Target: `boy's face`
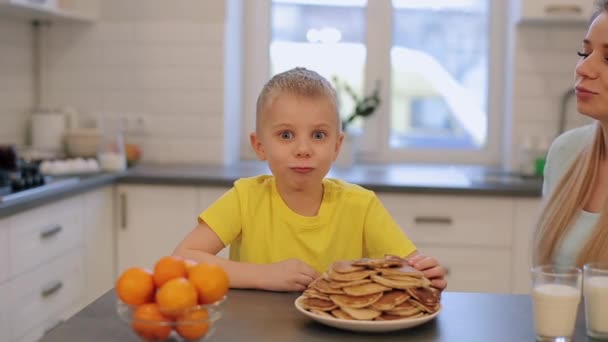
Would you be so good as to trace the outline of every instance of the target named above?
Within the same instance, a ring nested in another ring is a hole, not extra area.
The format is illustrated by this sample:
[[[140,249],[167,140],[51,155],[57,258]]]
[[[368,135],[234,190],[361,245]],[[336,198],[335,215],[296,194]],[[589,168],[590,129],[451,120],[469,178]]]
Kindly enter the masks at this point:
[[[320,184],[338,155],[343,138],[343,134],[339,132],[339,122],[334,108],[328,100],[320,97],[314,98],[283,93],[276,96],[273,102],[262,112],[257,131],[250,136],[251,144],[259,159],[267,161],[272,172],[279,182],[294,190],[299,190]]]

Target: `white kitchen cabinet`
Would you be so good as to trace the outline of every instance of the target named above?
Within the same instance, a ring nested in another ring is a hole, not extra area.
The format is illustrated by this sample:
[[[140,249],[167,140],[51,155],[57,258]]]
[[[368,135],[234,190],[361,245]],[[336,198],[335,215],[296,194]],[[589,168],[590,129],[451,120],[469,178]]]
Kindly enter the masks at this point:
[[[419,248],[422,253],[433,256],[438,259],[447,272],[448,290],[460,292],[478,292],[511,293],[510,279],[511,277],[510,268],[510,257],[511,251],[507,248],[474,248],[452,247],[428,247],[420,244]]]
[[[9,317],[10,311],[8,305],[8,295],[9,297],[7,285],[3,285],[0,281],[0,341],[12,341],[12,335],[9,321]]]
[[[0,0],[0,16],[4,17],[25,19],[26,20],[47,20],[65,22],[80,22],[87,23],[92,22],[97,19],[99,11],[99,0]]]
[[[85,239],[86,290],[82,305],[83,307],[95,300],[113,287],[116,276],[115,271],[115,250],[114,246],[115,240],[114,209],[114,187],[109,186],[82,195],[84,206],[84,222],[83,226]]]
[[[513,202],[511,198],[505,197],[482,197],[439,195],[425,195],[391,194],[380,193],[378,196],[384,205],[401,227],[416,244],[439,245],[479,246],[484,247],[510,247],[512,238],[513,213]]]
[[[69,250],[82,244],[83,238],[83,205],[79,196],[66,199],[19,213],[9,217],[9,244],[10,276],[15,277],[65,253]]]
[[[9,255],[8,224],[8,220],[4,220],[0,219],[0,284],[7,280],[9,275],[9,263],[10,265]]]
[[[512,292],[522,294],[530,294],[531,288],[530,267],[531,267],[533,244],[533,235],[540,212],[541,206],[541,199],[537,198],[529,199],[516,199],[515,204],[514,242],[511,256],[513,268],[512,275]]]
[[[572,22],[584,24],[588,21],[593,11],[593,1],[589,0],[519,0],[510,2],[514,7],[515,20],[521,23],[531,22],[536,23],[565,22]]]
[[[45,325],[50,319],[57,318],[59,314],[75,307],[80,303],[84,294],[85,281],[83,252],[82,248],[77,248],[51,261],[12,280],[8,284],[10,319],[13,337],[18,340],[31,335],[32,330],[44,332],[50,328]]]
[[[164,255],[170,255],[179,242],[197,225],[197,217],[200,212],[201,208],[198,202],[199,197],[198,188],[183,186],[128,185],[119,185],[117,189],[117,241],[118,273],[123,272],[127,268],[136,266],[152,268],[157,260]]]
[[[449,270],[448,281],[448,291],[508,293],[511,289],[511,252],[513,233],[513,199],[506,197],[482,197],[459,195],[431,195],[378,193],[378,196],[396,221],[422,253],[435,257]]]

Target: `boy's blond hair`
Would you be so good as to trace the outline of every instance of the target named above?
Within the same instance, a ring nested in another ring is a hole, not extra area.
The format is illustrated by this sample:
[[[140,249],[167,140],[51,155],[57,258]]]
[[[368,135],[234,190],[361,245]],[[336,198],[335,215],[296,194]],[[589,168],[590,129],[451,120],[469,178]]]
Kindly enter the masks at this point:
[[[316,72],[302,67],[297,67],[273,76],[264,86],[257,100],[256,109],[256,130],[260,128],[261,117],[264,112],[279,94],[285,93],[313,98],[323,98],[329,101],[336,115],[338,122],[338,127],[340,130],[340,119],[337,106],[337,97],[336,90],[328,80]]]

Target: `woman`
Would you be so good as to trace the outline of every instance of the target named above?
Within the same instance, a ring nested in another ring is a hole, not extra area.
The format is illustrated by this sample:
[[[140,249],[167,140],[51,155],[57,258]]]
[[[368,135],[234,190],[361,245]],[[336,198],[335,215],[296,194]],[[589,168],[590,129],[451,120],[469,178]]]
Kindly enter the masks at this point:
[[[577,107],[579,112],[596,120],[594,124],[569,131],[557,138],[552,144],[547,158],[543,195],[547,200],[535,234],[534,265],[554,263],[560,265],[579,266],[592,261],[608,261],[608,202],[605,198],[608,194],[608,0],[596,1],[597,9],[578,54],[580,58],[576,65],[575,80]]]

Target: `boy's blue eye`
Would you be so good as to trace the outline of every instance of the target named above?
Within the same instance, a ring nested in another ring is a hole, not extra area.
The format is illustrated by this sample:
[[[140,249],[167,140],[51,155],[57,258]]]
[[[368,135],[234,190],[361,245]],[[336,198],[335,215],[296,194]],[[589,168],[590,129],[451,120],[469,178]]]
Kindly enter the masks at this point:
[[[285,140],[289,140],[293,138],[294,134],[292,132],[288,131],[284,131],[280,133],[280,137]]]
[[[326,133],[324,132],[318,131],[313,133],[313,138],[317,140],[321,140],[325,138],[326,137]]]

